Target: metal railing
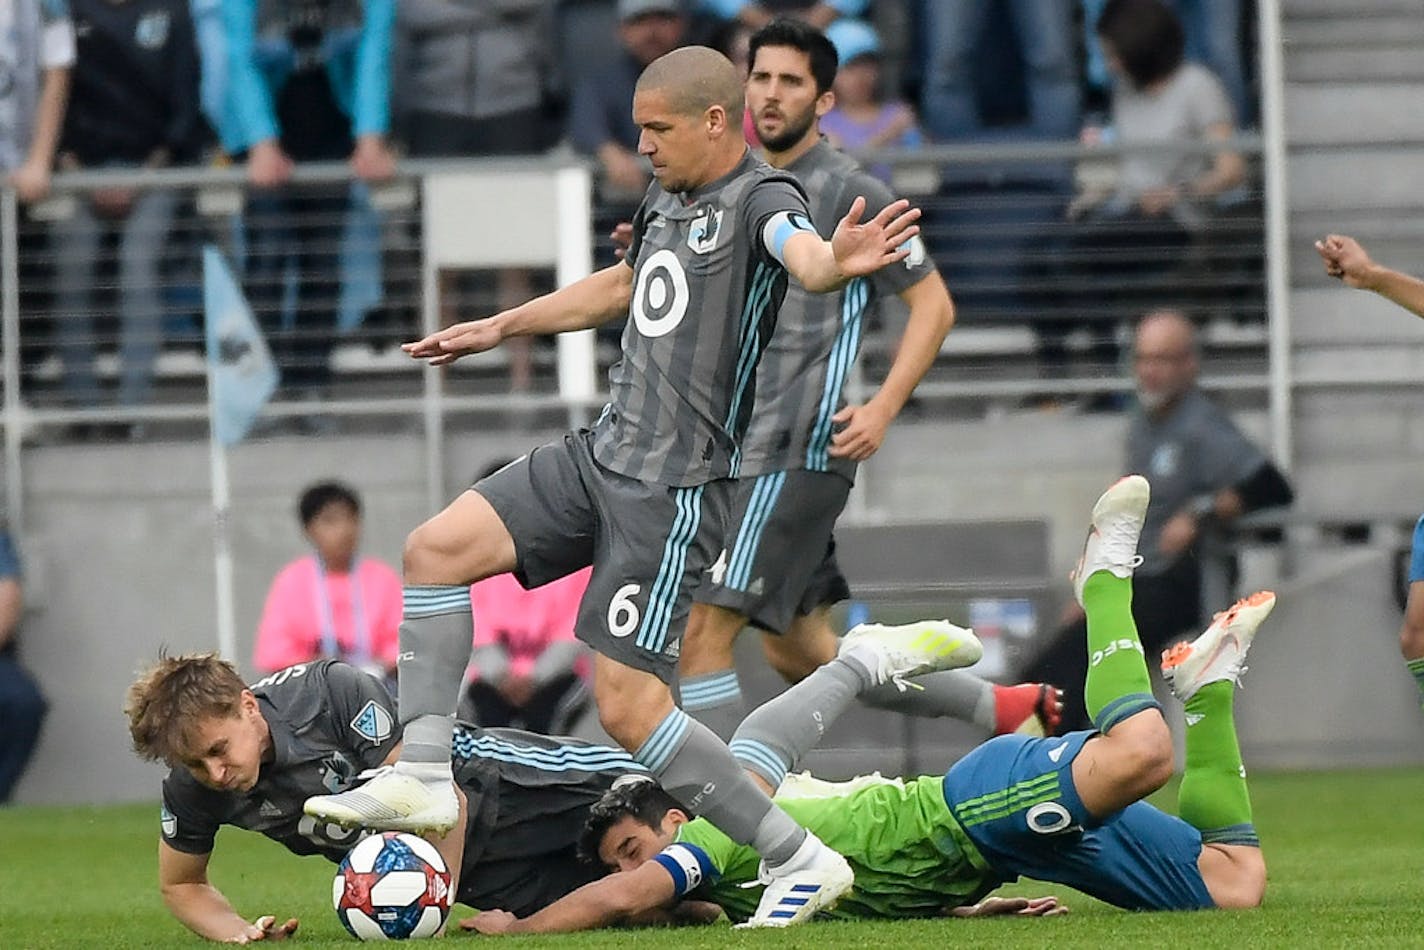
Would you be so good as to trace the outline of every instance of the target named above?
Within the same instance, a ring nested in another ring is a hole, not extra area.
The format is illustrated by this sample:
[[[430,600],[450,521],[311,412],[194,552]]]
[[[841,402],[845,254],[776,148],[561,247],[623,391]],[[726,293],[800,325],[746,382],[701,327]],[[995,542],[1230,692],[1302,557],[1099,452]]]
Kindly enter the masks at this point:
[[[287,376],[315,378],[315,385],[286,387],[267,407],[258,433],[328,430],[332,419],[351,425],[407,425],[433,412],[458,428],[471,418],[517,426],[589,409],[602,400],[598,394],[575,405],[559,394],[557,360],[545,342],[471,359],[442,374],[438,406],[432,409],[429,382],[396,347],[421,331],[423,235],[418,193],[425,176],[455,172],[494,176],[569,163],[566,157],[513,160],[409,161],[391,183],[354,191],[344,164],[300,166],[286,194],[297,196],[285,220],[272,218],[237,167],[65,173],[54,177],[54,196],[35,208],[19,209],[6,191],[0,223],[0,254],[3,261],[3,414],[11,509],[18,500],[19,449],[26,438],[113,437],[143,426],[180,436],[198,436],[206,427],[199,248],[211,242],[227,251]],[[1119,275],[1137,269],[1147,275],[1134,290],[1123,277],[1103,277],[1100,261],[1072,243],[1079,225],[1064,217],[1079,178],[1100,173],[1125,155],[1205,154],[1229,146],[1258,166],[1264,142],[1247,134],[1222,145],[1186,144],[1137,148],[1030,142],[940,146],[863,155],[868,165],[892,168],[892,185],[924,208],[924,238],[958,301],[959,323],[918,396],[937,411],[970,414],[1047,395],[1066,398],[1112,395],[1130,388],[1120,357],[1125,326],[1148,306],[1181,305],[1202,318],[1214,358],[1207,385],[1258,398],[1270,387],[1263,267],[1267,258],[1260,173],[1212,210],[1210,226],[1178,250],[1114,246],[1110,261]],[[63,242],[94,193],[114,189],[168,193],[176,209],[166,232],[147,236],[164,247],[142,249],[158,257],[156,292],[161,312],[144,336],[123,328],[125,254],[112,235],[98,246],[89,287],[56,286],[56,273],[76,273]],[[476,277],[452,275],[440,281],[443,320],[488,313],[552,286],[550,270],[495,267]],[[898,330],[892,306],[867,337],[859,388],[885,370]],[[126,356],[152,359],[152,377],[142,402],[118,403]],[[75,402],[77,363],[97,380],[99,399]],[[597,349],[600,371],[617,357],[616,336],[604,334]],[[613,260],[606,234],[595,233],[595,266]],[[589,209],[600,226],[618,213],[617,202]],[[280,267],[261,258],[276,239],[285,239]],[[88,312],[62,312],[60,300],[85,299]],[[525,377],[524,389],[510,389],[510,373]],[[92,328],[82,339],[68,332],[74,324]],[[500,227],[499,221],[471,221],[470,227]]]

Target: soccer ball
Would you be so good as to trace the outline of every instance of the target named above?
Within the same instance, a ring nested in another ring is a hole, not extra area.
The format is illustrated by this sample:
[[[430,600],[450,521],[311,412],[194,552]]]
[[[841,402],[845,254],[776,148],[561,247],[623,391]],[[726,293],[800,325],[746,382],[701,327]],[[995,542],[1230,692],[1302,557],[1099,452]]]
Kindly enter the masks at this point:
[[[398,940],[433,936],[448,915],[451,898],[451,876],[442,857],[432,844],[414,835],[398,832],[386,832],[363,839],[342,860],[333,883],[333,901],[338,917],[349,932],[360,940]]]

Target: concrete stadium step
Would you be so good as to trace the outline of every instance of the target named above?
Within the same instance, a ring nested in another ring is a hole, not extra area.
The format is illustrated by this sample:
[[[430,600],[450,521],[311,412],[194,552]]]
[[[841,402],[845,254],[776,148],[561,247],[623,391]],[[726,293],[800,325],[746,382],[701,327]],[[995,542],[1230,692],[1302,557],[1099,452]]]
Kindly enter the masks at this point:
[[[1281,0],[1282,15],[1288,23],[1307,18],[1318,17],[1341,18],[1376,16],[1386,16],[1392,14],[1424,13],[1424,4],[1419,0],[1351,0],[1347,4],[1338,0]]]
[[[1286,133],[1291,146],[1381,143],[1424,142],[1424,79],[1407,82],[1345,82],[1329,84],[1289,83],[1285,91]]]
[[[1362,145],[1337,149],[1292,151],[1289,160],[1289,206],[1293,212],[1330,210],[1334,211],[1389,210],[1404,206],[1416,206],[1424,192],[1424,163],[1418,162],[1418,149],[1406,146]]]
[[[1338,284],[1331,287],[1296,289],[1291,292],[1290,316],[1292,341],[1296,347],[1361,347],[1386,346],[1406,348],[1424,346],[1424,322],[1376,294],[1351,289]]]
[[[1286,81],[1315,83],[1349,81],[1417,81],[1424,78],[1424,62],[1418,54],[1418,42],[1413,40],[1396,46],[1369,45],[1365,46],[1311,47],[1288,50],[1284,69]]]

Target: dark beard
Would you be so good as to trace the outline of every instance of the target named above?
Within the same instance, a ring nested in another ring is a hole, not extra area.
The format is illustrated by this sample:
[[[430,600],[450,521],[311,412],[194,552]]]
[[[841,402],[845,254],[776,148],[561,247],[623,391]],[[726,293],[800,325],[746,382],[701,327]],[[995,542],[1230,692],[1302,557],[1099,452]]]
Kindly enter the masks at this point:
[[[780,134],[771,138],[761,138],[760,129],[756,130],[758,137],[766,150],[772,152],[784,152],[800,142],[810,128],[815,119],[815,112],[809,112],[801,122],[792,125],[788,116],[788,123]]]

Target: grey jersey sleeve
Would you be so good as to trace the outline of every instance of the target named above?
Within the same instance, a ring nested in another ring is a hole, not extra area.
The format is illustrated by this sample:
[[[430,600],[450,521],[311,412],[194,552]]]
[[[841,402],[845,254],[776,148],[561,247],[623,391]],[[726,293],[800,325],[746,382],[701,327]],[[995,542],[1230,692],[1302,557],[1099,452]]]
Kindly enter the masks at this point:
[[[753,186],[747,194],[742,206],[743,233],[754,236],[759,254],[781,261],[780,248],[769,245],[765,226],[772,217],[785,213],[787,226],[793,231],[803,230],[815,233],[805,192],[793,180],[783,177],[769,177]]]
[[[372,675],[345,663],[333,662],[327,666],[324,684],[327,694],[324,711],[328,717],[332,735],[341,737],[341,745],[354,753],[363,769],[379,767],[400,741],[401,731],[395,702],[381,682]]]
[[[162,802],[160,812],[160,829],[162,840],[176,850],[187,854],[202,855],[212,852],[216,835],[221,823],[221,815],[213,813],[214,796],[185,773],[174,768],[165,779],[162,786]]]

